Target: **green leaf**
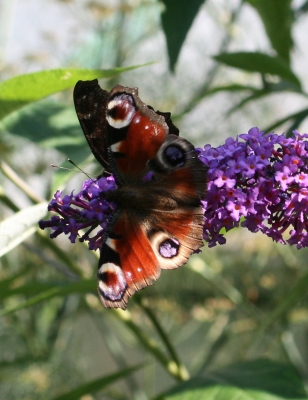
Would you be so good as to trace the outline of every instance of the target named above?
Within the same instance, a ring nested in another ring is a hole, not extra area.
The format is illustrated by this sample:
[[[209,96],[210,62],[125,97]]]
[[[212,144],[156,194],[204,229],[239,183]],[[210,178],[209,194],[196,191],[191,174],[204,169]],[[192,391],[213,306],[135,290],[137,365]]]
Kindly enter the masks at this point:
[[[296,399],[307,400],[307,396],[302,382],[293,366],[281,364],[268,360],[262,359],[258,360],[245,362],[231,366],[219,371],[211,373],[206,373],[206,376],[193,378],[188,381],[177,386],[165,394],[159,397],[159,399],[172,400],[188,400],[199,399],[222,400],[230,399],[243,400],[294,400]]]
[[[286,137],[289,138],[293,137],[293,131],[298,129],[300,125],[308,116],[308,112],[307,109],[305,113],[299,113],[299,114],[296,118],[295,117],[293,122],[286,131],[285,134]]]
[[[277,127],[290,120],[297,121],[300,123],[302,121],[306,118],[308,117],[308,109],[306,108],[304,109],[299,111],[295,113],[293,113],[279,120],[278,120],[271,125],[261,130],[263,130],[266,132],[271,132]]]
[[[306,0],[303,4],[299,5],[299,6],[296,10],[295,8],[294,16],[295,18],[299,18],[300,17],[304,14],[308,12],[308,0]]]
[[[69,158],[73,159],[75,163],[79,165],[90,156],[91,152],[88,146],[79,124],[74,107],[57,103],[47,100],[43,100],[23,108],[12,113],[3,119],[0,123],[0,130],[4,130],[23,137],[36,143],[43,147],[56,149]],[[50,160],[51,164],[54,160]]]
[[[266,54],[261,53],[257,52],[238,52],[236,53],[222,53],[213,57],[218,61],[223,63],[229,66],[241,69],[252,72],[258,72],[262,74],[269,74],[277,76],[288,81],[292,83],[299,89],[301,88],[300,80],[296,76],[285,61],[279,57],[273,57]]]
[[[31,141],[47,148],[59,148],[62,146],[70,146],[79,145],[76,138],[84,139],[80,133],[82,132],[78,121],[74,107],[48,100],[43,100],[29,105],[12,113],[0,121],[0,129],[23,137]]]
[[[162,15],[162,23],[166,38],[171,69],[173,70],[184,41],[193,21],[197,14],[201,5],[206,1],[202,0],[193,0],[189,1],[185,0],[162,0],[166,8]]]
[[[113,374],[93,380],[87,383],[82,385],[75,389],[62,395],[53,398],[53,400],[74,400],[78,399],[82,396],[89,394],[91,394],[103,389],[108,385],[117,381],[129,375],[138,369],[142,368],[142,364],[137,366],[123,369]]]
[[[38,227],[38,221],[46,215],[48,202],[44,202],[39,204],[26,208],[10,217],[0,223],[0,257],[6,253],[11,250],[35,232]]]
[[[89,80],[103,78],[109,78],[126,71],[140,67],[141,65],[123,68],[116,68],[109,70],[68,69],[57,69],[38,72],[17,76],[8,80],[4,81],[0,84],[0,119],[4,117],[13,111],[19,109],[25,105],[43,98],[50,95],[70,88],[74,86],[78,80]]]
[[[80,126],[74,107],[58,103],[48,100],[43,100],[36,103],[31,104],[23,108],[12,113],[0,121],[0,130],[4,130],[23,137],[43,147],[56,149],[66,157],[72,159],[79,167],[84,168],[93,157]],[[76,174],[75,172],[56,169],[53,177],[52,194],[56,190],[70,178]],[[65,161],[64,167],[74,168]],[[48,163],[54,163],[54,160],[50,159]]]
[[[277,54],[289,64],[290,58],[290,54],[293,44],[291,33],[292,24],[294,20],[293,12],[291,6],[292,0],[244,0],[253,6],[259,14],[263,22],[266,32],[271,43]]]
[[[26,295],[38,292],[37,294],[24,301],[17,304],[11,305],[5,308],[0,311],[0,316],[6,315],[17,311],[21,309],[35,305],[39,303],[50,299],[54,297],[62,296],[66,296],[71,294],[82,293],[93,293],[97,282],[94,278],[90,280],[82,280],[77,282],[69,283],[70,284],[61,282],[61,286],[56,286],[56,283],[53,285],[49,283],[41,283],[37,282],[32,285],[27,285],[12,289],[7,290],[1,297],[4,298],[10,297],[16,295]]]

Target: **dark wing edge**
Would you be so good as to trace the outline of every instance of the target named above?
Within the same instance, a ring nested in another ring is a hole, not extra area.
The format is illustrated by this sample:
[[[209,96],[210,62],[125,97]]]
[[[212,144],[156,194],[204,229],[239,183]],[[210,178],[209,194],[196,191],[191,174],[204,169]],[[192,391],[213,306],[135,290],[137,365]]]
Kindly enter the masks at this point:
[[[100,87],[97,79],[90,81],[78,81],[75,86],[73,95],[76,112],[82,129],[92,152],[95,157],[102,166],[109,171],[107,139],[106,136],[106,105],[109,97],[109,93]]]

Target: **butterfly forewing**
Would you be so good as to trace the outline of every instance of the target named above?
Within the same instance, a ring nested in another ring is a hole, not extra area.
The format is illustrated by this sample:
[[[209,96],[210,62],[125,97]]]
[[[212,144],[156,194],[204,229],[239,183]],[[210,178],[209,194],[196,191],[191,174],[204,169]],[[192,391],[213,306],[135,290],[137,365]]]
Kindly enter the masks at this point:
[[[105,118],[105,110],[109,95],[108,92],[100,88],[96,79],[92,81],[78,81],[74,89],[74,100],[76,112],[81,126],[92,152],[95,157],[104,168],[108,168],[108,148],[106,140],[107,136]]]

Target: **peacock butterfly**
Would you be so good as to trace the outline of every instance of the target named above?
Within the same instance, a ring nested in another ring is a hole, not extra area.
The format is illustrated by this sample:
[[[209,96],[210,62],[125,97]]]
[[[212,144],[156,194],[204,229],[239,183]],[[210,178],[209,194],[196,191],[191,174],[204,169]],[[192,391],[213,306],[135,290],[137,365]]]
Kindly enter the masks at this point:
[[[79,81],[74,88],[74,101],[78,118],[89,145],[95,157],[104,168],[104,174],[114,174],[118,189],[106,193],[107,199],[116,203],[118,207],[109,220],[100,254],[98,269],[98,294],[104,306],[126,309],[128,299],[137,291],[153,283],[159,277],[161,269],[174,269],[186,263],[191,254],[202,246],[203,216],[200,200],[206,196],[206,167],[199,159],[193,145],[179,135],[178,129],[173,125],[169,113],[155,111],[140,100],[137,88],[130,88],[116,85],[109,93],[100,87],[97,80],[91,81]]]

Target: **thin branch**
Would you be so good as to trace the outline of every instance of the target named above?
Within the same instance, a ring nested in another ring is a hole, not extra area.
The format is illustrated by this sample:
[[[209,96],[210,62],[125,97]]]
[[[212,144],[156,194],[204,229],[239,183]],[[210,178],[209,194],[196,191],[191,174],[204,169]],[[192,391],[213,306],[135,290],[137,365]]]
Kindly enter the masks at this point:
[[[10,180],[20,189],[26,194],[29,199],[35,203],[40,203],[45,201],[45,199],[44,199],[37,195],[37,194],[28,184],[24,182],[8,164],[3,161],[0,161],[0,168],[4,175]]]

